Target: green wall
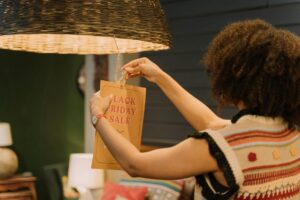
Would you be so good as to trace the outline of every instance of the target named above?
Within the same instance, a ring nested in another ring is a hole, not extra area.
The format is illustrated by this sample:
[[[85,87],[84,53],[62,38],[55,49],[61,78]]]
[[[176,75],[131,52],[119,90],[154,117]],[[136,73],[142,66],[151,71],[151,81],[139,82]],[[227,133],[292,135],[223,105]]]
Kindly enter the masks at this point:
[[[41,181],[42,167],[48,164],[63,162],[68,162],[70,152],[83,152],[84,101],[76,86],[76,80],[77,72],[84,62],[84,57],[76,55],[39,54],[9,51],[0,50],[0,121],[11,123],[13,137],[14,143],[13,147],[16,151],[20,159],[20,171],[31,171],[38,179],[37,186],[39,195],[39,199],[45,199],[44,195],[43,186]]]

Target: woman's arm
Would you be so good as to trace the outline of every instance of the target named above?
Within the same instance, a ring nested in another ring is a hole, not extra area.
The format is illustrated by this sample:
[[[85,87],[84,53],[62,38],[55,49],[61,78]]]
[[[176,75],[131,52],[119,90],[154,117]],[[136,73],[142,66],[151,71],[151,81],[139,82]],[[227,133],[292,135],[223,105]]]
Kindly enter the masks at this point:
[[[170,100],[189,123],[198,131],[203,130],[208,128],[213,129],[218,129],[223,127],[230,122],[219,117],[215,113],[199,100],[193,96],[182,87],[170,76],[166,73],[161,70],[158,66],[146,58],[141,58],[132,61],[125,65],[124,65],[123,69],[129,73],[129,78],[137,76],[143,76],[151,82],[156,83]]]
[[[230,122],[217,116],[214,112],[203,103],[188,92],[180,85],[170,76],[167,73],[163,72],[158,76],[157,75],[156,83],[184,117],[193,127],[195,129],[199,131],[206,129],[218,129],[223,127]]]
[[[128,172],[132,176],[138,176],[151,178],[168,179],[175,179],[188,177],[209,172],[217,171],[218,167],[216,162],[209,152],[207,142],[204,140],[191,138],[184,141],[175,146],[168,148],[160,149],[144,153],[140,153],[135,147],[112,127],[108,120],[102,117],[98,121],[95,127],[98,131],[105,144],[114,157],[120,164],[124,170]],[[104,114],[109,104],[110,99],[109,97],[103,98],[96,94],[91,100],[91,113],[94,115]]]

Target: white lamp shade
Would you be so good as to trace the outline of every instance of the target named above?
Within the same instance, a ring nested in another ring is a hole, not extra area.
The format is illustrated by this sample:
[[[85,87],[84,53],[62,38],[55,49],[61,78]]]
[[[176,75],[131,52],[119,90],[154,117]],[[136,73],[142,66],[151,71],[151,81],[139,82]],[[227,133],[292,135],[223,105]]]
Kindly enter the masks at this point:
[[[69,163],[68,178],[68,182],[69,186],[77,188],[81,188],[94,189],[102,187],[104,183],[104,171],[99,169],[93,169],[91,168],[92,160],[92,154],[87,154],[80,153],[82,154],[71,154]]]
[[[11,131],[10,124],[8,123],[2,123],[4,122],[0,123],[0,146],[9,146],[13,144],[12,140]]]

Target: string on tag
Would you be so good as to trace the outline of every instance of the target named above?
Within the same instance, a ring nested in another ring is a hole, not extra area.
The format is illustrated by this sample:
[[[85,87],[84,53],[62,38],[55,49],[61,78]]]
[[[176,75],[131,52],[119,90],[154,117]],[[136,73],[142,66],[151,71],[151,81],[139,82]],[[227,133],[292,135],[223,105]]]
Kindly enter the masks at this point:
[[[127,76],[128,76],[126,72],[125,71],[121,71],[121,67],[120,58],[120,53],[119,48],[115,37],[114,35],[114,39],[115,45],[117,49],[117,53],[116,62],[114,68],[114,79],[115,81],[120,83],[121,87],[122,87],[126,84]],[[122,74],[120,78],[118,78],[118,77],[119,72],[120,70]]]

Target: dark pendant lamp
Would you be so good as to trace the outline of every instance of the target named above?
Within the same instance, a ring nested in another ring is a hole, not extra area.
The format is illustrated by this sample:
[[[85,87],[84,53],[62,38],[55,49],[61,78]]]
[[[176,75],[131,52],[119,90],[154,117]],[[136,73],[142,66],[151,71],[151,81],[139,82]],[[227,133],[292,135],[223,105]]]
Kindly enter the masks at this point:
[[[97,54],[130,53],[154,50],[163,50],[170,48],[170,35],[167,29],[164,13],[158,0],[35,0],[31,1],[25,0],[0,0],[0,48],[5,49],[45,53],[78,54]]]

